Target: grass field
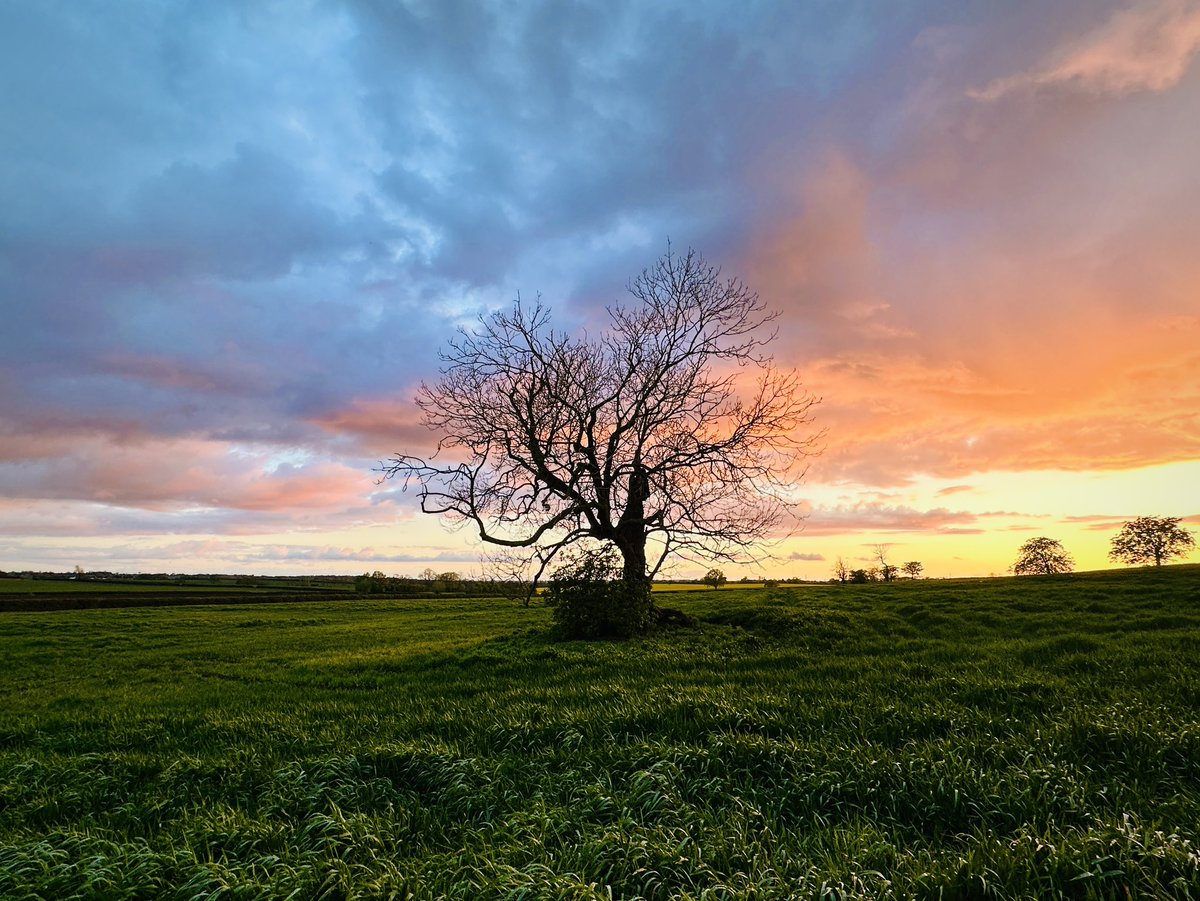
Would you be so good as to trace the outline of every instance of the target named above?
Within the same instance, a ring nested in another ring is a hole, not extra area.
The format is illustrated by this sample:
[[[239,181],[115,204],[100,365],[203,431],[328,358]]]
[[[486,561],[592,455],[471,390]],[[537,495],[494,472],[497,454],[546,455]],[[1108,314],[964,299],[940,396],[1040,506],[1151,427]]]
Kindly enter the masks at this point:
[[[654,593],[665,592],[690,591],[709,591],[716,590],[723,591],[734,590],[757,589],[763,587],[763,583],[759,582],[744,583],[738,582],[725,584],[718,589],[713,589],[712,586],[700,582],[686,583],[673,582],[669,583],[654,583],[653,588]]]
[[[295,605],[121,609],[0,614],[0,899],[429,898],[1200,898],[1200,567],[1169,568],[1065,577],[672,593],[669,602],[699,618],[699,626],[629,643],[555,644],[546,639],[547,611],[502,601],[313,602]]]

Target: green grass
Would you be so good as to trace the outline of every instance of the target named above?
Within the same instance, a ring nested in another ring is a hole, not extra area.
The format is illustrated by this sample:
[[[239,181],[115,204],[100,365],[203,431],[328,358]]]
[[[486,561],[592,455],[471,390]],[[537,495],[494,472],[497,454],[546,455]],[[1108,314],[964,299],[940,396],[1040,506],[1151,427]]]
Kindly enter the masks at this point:
[[[664,592],[693,591],[710,591],[714,590],[710,585],[701,582],[685,583],[671,582],[673,583],[654,583],[652,589],[655,593]],[[715,590],[721,591],[734,590],[756,589],[763,588],[763,582],[753,582],[747,583],[735,582],[726,584]]]
[[[293,605],[125,609],[0,615],[0,899],[379,898],[1200,898],[1200,567],[1167,568],[1056,578],[677,592],[669,600],[700,619],[699,627],[627,643],[555,644],[546,639],[547,611],[502,601],[313,602]]]

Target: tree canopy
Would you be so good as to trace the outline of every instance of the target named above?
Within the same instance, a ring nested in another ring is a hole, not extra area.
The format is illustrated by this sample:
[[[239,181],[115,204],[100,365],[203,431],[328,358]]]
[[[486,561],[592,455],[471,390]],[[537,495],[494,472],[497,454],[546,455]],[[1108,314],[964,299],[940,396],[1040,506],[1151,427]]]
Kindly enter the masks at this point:
[[[802,389],[795,371],[778,368],[767,353],[773,316],[758,295],[690,250],[683,256],[668,252],[629,285],[629,299],[607,308],[607,327],[597,333],[574,336],[554,329],[547,306],[518,301],[447,342],[440,381],[421,385],[417,399],[425,425],[440,436],[437,452],[429,459],[401,453],[382,466],[384,477],[399,477],[418,490],[423,511],[473,526],[482,541],[506,551],[505,559],[531,571],[536,582],[558,552],[581,541],[615,546],[623,558],[623,580],[645,585],[670,557],[714,561],[748,559],[786,516],[817,436],[808,426],[817,399]]]
[[[1152,563],[1157,566],[1175,557],[1184,557],[1195,548],[1195,540],[1192,534],[1180,525],[1181,519],[1177,517],[1143,516],[1124,523],[1121,529],[1113,539],[1109,555],[1110,559],[1133,565]]]
[[[1019,575],[1041,574],[1048,575],[1070,572],[1074,569],[1074,560],[1058,540],[1042,536],[1029,539],[1019,548],[1019,556],[1013,567],[1014,574]]]

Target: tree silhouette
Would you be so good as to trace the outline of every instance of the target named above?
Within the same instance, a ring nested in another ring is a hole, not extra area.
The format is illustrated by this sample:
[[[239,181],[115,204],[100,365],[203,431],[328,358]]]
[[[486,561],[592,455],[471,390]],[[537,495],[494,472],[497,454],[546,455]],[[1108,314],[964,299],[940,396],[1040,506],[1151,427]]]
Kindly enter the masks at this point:
[[[725,574],[720,568],[711,568],[705,575],[702,580],[704,584],[709,584],[712,588],[717,589],[727,581]]]
[[[833,567],[833,577],[839,582],[843,584],[849,581],[850,571],[842,556],[838,556]]]
[[[887,559],[887,554],[888,546],[883,544],[875,544],[873,547],[879,566],[877,567],[879,575],[884,582],[892,582],[899,570],[896,566],[889,563]]]
[[[901,568],[911,579],[917,579],[923,571],[923,564],[918,561],[910,561],[903,564]]]
[[[482,318],[474,331],[461,330],[442,352],[442,379],[421,386],[417,399],[425,425],[442,437],[430,460],[400,453],[380,468],[384,478],[399,477],[418,488],[422,511],[472,525],[482,541],[508,551],[507,561],[533,573],[534,585],[558,552],[582,540],[615,546],[622,556],[624,582],[647,587],[667,558],[719,561],[755,559],[752,549],[772,534],[795,500],[793,493],[817,436],[805,430],[817,399],[803,391],[794,372],[779,370],[764,350],[774,336],[764,302],[738,280],[726,278],[690,249],[684,256],[668,252],[629,285],[630,300],[608,308],[608,329],[576,338],[551,328],[549,310],[539,302],[530,307],[517,300],[511,310]]]
[[[1109,554],[1110,559],[1131,564],[1152,563],[1157,566],[1174,557],[1185,557],[1195,546],[1195,539],[1191,533],[1180,526],[1181,518],[1144,516],[1124,523],[1122,528],[1112,540],[1112,547]]]
[[[1018,575],[1035,574],[1053,575],[1072,571],[1074,567],[1074,560],[1064,549],[1058,540],[1045,537],[1036,537],[1028,540],[1020,547],[1017,561],[1013,564],[1013,572]]]

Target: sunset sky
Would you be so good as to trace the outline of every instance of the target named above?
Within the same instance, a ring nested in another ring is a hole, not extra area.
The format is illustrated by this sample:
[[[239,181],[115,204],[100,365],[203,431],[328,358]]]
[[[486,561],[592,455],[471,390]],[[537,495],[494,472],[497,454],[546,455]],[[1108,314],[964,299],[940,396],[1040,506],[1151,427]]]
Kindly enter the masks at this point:
[[[371,471],[388,454],[429,446],[411,401],[418,383],[437,377],[437,349],[459,324],[538,292],[565,328],[597,323],[631,277],[668,247],[695,247],[782,311],[775,355],[823,399],[815,414],[827,437],[804,482],[805,529],[776,548],[777,561],[727,573],[826,578],[839,554],[854,566],[881,542],[895,561],[922,560],[930,576],[1003,574],[1029,536],[1058,537],[1083,569],[1105,567],[1109,539],[1122,521],[1143,514],[1179,516],[1200,527],[1200,0],[981,2],[704,3],[700,2],[93,2],[0,3],[0,569],[298,573],[479,571],[479,545],[414,510],[413,498]]]

